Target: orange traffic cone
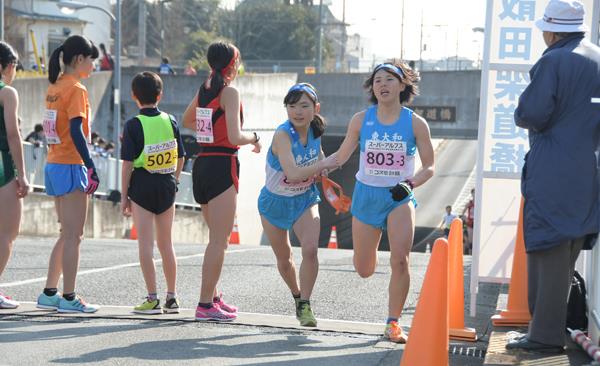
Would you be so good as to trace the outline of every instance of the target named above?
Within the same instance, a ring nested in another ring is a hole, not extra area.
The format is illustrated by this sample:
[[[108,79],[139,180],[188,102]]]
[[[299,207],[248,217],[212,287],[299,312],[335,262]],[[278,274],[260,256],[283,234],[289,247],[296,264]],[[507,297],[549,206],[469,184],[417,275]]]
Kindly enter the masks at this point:
[[[440,238],[435,241],[429,265],[425,277],[406,346],[401,361],[401,366],[447,366],[449,362],[449,337],[448,298],[448,243],[445,238]]]
[[[330,238],[327,248],[330,249],[338,249],[337,234],[336,230],[336,226],[332,226]]]
[[[502,310],[499,314],[492,316],[492,322],[494,326],[527,326],[531,318],[528,302],[527,270],[525,249],[523,233],[523,211],[524,201],[522,197],[521,202],[520,211],[517,230],[510,283],[506,310]]]
[[[130,234],[129,238],[132,240],[136,240],[138,239],[138,235],[137,230],[135,224],[132,224],[131,231],[130,229]]]
[[[240,238],[238,226],[237,221],[237,215],[236,215],[234,220],[234,224],[233,229],[230,236],[229,243],[229,244],[238,245],[240,244]]]
[[[464,284],[463,261],[463,223],[461,219],[457,218],[452,221],[449,236],[449,329],[449,334],[451,339],[471,341],[476,341],[477,337],[475,328],[465,328],[464,317]]]

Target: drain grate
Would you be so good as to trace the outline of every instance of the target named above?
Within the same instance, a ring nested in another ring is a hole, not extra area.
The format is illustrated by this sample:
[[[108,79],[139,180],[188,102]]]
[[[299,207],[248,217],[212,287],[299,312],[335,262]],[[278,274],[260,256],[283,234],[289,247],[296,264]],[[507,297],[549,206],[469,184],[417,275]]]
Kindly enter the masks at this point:
[[[464,356],[468,357],[484,359],[485,357],[486,351],[475,347],[452,346],[451,344],[449,351],[449,354],[454,355]]]

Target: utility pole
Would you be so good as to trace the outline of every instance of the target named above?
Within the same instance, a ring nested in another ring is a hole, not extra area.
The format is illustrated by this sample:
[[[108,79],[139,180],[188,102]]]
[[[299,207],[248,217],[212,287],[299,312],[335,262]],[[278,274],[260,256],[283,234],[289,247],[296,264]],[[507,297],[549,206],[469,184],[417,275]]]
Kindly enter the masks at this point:
[[[145,60],[146,54],[146,0],[139,0],[138,3],[138,64],[143,65]]]
[[[319,5],[319,16],[318,37],[317,59],[317,73],[321,73],[322,65],[322,35],[323,21],[322,17],[323,13],[323,0],[320,0]]]
[[[457,26],[456,39],[456,54],[455,58],[456,70],[460,70],[459,62],[458,61],[459,43],[459,30]]]
[[[0,0],[0,40],[3,41],[4,41],[5,37],[4,36],[5,21],[4,6],[4,0]]]
[[[401,27],[400,44],[400,59],[403,60],[404,60],[403,53],[403,41],[404,35],[403,31],[404,25],[404,8],[405,2],[406,1],[402,0],[401,23]]]
[[[115,9],[116,16],[115,27],[115,67],[113,76],[114,100],[114,106],[113,115],[115,126],[115,155],[116,159],[115,168],[115,190],[120,190],[119,180],[120,178],[119,162],[120,156],[120,149],[121,143],[120,139],[121,133],[121,97],[120,93],[121,79],[121,20],[122,13],[121,10],[121,0],[116,0]]]
[[[422,8],[421,15],[420,36],[420,41],[419,60],[419,70],[422,70],[423,61],[422,60],[423,42],[423,10]]]
[[[343,25],[341,51],[341,59],[342,71],[346,71],[346,66],[345,57],[347,38],[346,23],[345,19],[346,1],[347,0],[343,0],[343,8],[342,21]]]

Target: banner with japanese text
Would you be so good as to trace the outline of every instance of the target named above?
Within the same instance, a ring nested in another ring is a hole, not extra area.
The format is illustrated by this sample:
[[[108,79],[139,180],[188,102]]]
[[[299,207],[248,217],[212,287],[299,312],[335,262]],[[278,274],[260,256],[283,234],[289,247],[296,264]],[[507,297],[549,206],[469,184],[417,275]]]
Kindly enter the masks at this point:
[[[548,0],[488,0],[486,15],[484,61],[481,80],[477,173],[473,255],[473,265],[471,273],[471,313],[473,314],[479,282],[506,282],[510,277],[521,195],[520,190],[520,177],[525,155],[529,148],[527,131],[517,127],[514,122],[514,111],[517,106],[519,97],[530,81],[529,71],[546,48],[541,32],[533,22],[543,16]],[[598,38],[598,0],[581,0],[586,10],[585,22],[591,30],[586,36],[594,35],[592,41]]]

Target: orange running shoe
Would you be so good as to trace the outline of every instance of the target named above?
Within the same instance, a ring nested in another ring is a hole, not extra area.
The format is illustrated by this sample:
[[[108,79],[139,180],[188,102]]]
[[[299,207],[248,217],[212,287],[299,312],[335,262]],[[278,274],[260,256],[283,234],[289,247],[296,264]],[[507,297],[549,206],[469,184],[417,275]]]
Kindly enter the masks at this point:
[[[397,321],[392,321],[387,324],[384,333],[384,337],[392,342],[403,344],[407,342],[407,335],[403,331],[401,327]]]

